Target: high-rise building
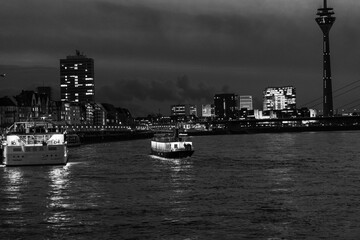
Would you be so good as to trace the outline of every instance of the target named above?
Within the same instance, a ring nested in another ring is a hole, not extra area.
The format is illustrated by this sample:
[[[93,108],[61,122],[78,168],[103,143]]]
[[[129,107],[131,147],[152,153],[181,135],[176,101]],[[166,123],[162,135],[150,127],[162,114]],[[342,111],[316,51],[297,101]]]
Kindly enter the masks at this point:
[[[271,110],[283,110],[296,109],[296,91],[294,87],[290,86],[287,86],[283,87],[269,87],[264,90],[263,95],[263,109],[264,111]]]
[[[236,109],[237,111],[236,102],[237,96],[234,94],[216,94],[214,97],[215,116],[220,119],[227,120],[236,118]]]
[[[331,15],[334,15],[333,8],[327,8],[327,0],[324,0],[323,8],[319,8],[317,13],[318,17],[315,19],[321,29],[323,33],[323,116],[333,116],[333,105],[332,88],[331,73],[330,56],[330,52],[329,33],[332,26],[336,18]]]
[[[75,56],[69,56],[65,59],[60,59],[60,73],[61,101],[78,102],[95,102],[95,94],[94,71],[94,61],[92,58],[88,58],[77,50]]]
[[[247,95],[245,96],[239,96],[240,101],[239,105],[239,109],[242,109],[253,110],[253,103],[252,96]]]

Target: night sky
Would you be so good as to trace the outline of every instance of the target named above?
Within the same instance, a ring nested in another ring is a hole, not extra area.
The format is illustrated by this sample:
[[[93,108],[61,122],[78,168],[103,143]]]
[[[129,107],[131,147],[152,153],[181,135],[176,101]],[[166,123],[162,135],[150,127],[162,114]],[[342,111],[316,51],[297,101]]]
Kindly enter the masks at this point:
[[[212,103],[214,94],[227,92],[242,95],[253,95],[256,108],[261,108],[262,92],[266,87],[293,85],[297,90],[297,107],[322,96],[322,33],[315,21],[317,8],[322,7],[323,0],[120,0],[63,0],[59,1],[39,0],[3,0],[0,5],[0,72],[8,75],[1,79],[0,96],[17,94],[22,90],[34,90],[38,86],[52,86],[55,98],[59,99],[59,59],[75,54],[76,48],[95,61],[96,102],[109,102],[118,107],[128,108],[135,116],[144,116],[150,113],[160,113],[168,115],[171,104],[186,103],[199,104]],[[349,107],[360,103],[360,83],[351,84],[360,80],[360,0],[328,0],[328,6],[334,8],[336,21],[330,33],[333,89],[336,90],[350,84],[348,93],[334,98],[334,108]]]

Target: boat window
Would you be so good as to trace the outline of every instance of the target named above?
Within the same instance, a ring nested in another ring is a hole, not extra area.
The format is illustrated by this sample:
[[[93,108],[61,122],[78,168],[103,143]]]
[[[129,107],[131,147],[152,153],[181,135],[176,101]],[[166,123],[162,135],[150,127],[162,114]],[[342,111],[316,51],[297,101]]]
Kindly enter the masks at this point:
[[[178,144],[174,144],[174,148],[178,148]]]
[[[20,148],[16,148],[18,147],[12,149],[14,150],[12,151],[17,152],[21,152],[23,150]]]
[[[50,151],[57,150],[57,147],[55,147],[49,146],[48,148]]]

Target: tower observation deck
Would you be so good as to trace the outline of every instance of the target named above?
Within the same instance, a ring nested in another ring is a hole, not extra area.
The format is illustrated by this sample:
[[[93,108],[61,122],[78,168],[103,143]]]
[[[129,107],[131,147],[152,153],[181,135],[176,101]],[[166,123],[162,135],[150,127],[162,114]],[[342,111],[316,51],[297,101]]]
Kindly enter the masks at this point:
[[[334,15],[333,8],[327,8],[327,0],[324,0],[323,8],[319,8],[317,13],[318,17],[315,19],[317,23],[321,29],[323,33],[323,116],[333,116],[333,107],[332,86],[331,75],[330,54],[330,50],[329,33],[332,26],[336,18],[332,15]]]

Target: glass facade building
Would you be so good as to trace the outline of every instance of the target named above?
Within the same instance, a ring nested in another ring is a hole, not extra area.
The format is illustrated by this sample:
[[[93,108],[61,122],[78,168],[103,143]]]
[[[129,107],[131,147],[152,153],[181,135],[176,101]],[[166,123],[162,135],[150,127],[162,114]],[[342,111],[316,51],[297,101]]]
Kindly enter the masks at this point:
[[[263,95],[263,109],[264,111],[275,110],[283,110],[296,109],[296,91],[294,87],[290,86],[287,86],[283,87],[269,87],[264,90]]]

